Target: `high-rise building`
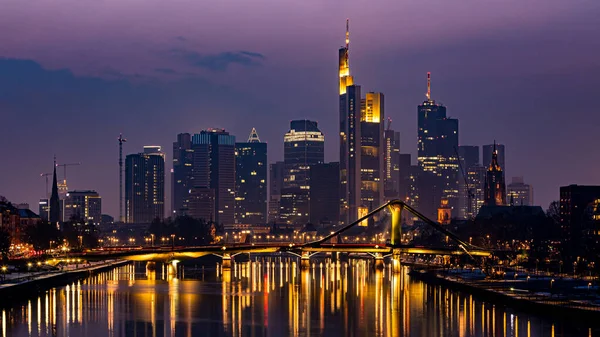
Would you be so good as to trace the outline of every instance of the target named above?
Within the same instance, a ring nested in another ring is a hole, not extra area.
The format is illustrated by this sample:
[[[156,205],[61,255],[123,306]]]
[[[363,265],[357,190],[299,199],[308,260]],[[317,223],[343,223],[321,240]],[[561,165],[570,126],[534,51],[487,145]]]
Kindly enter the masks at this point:
[[[144,151],[140,153],[127,155],[125,162],[125,193],[126,223],[149,223],[157,218],[162,219],[164,215],[165,156],[160,146],[144,146]]]
[[[350,74],[349,59],[349,19],[346,22],[346,31],[345,46],[340,47],[339,52],[339,94],[342,95],[346,93],[346,88],[351,85],[353,85],[353,78]]]
[[[505,205],[506,201],[506,188],[504,180],[504,176],[502,169],[498,163],[498,153],[495,149],[492,153],[492,159],[490,164],[487,170],[485,182],[484,194],[484,205],[489,206],[500,206]]]
[[[81,190],[83,191],[74,190],[67,193],[64,203],[65,203],[64,209],[66,222],[72,219],[87,222],[91,222],[95,224],[100,224],[102,219],[101,197],[95,190]]]
[[[340,162],[341,214],[340,219],[343,223],[348,224],[358,219],[359,209],[361,202],[361,164],[362,162],[360,117],[361,103],[361,90],[360,86],[354,85],[346,87],[346,92],[340,96]]]
[[[458,149],[460,163],[459,178],[459,204],[458,217],[462,219],[470,219],[473,215],[473,208],[470,201],[473,197],[472,195],[474,186],[468,186],[466,183],[467,179],[467,175],[470,169],[480,165],[479,146],[459,146]]]
[[[523,177],[513,177],[511,183],[507,187],[507,202],[512,206],[534,206],[534,201],[533,188],[530,184],[525,184]]]
[[[384,161],[385,154],[384,135],[384,97],[382,93],[367,92],[365,98],[361,102],[360,132],[361,134],[360,142],[361,158],[361,207],[363,211],[369,211],[377,207],[384,202],[384,176],[385,172]]]
[[[480,208],[484,205],[485,197],[485,184],[487,169],[481,165],[477,165],[470,168],[467,172],[467,182],[470,193],[470,198],[467,194],[467,202],[469,203],[465,211],[465,219],[471,219],[475,218],[478,213]]]
[[[61,220],[61,210],[58,191],[58,187],[56,169],[56,160],[55,158],[54,163],[53,180],[50,200],[49,207],[49,221],[51,224],[58,225]]]
[[[384,197],[386,201],[400,198],[400,183],[401,179],[400,166],[400,133],[388,128],[388,129],[384,131],[384,139],[383,150],[384,156],[383,160],[384,172]]]
[[[236,143],[235,148],[236,177],[235,214],[235,222],[241,224],[261,225],[267,223],[267,143],[261,142],[255,129],[253,127],[247,142],[243,143]]]
[[[339,205],[340,201],[339,194],[339,163],[335,162],[311,165],[310,172],[310,222],[315,225],[330,225],[337,226],[339,223]]]
[[[215,222],[219,224],[228,225],[234,224],[235,204],[235,136],[231,135],[223,129],[210,128],[192,136],[193,164],[193,180],[189,205],[189,216]],[[211,210],[210,205],[214,205]]]
[[[280,220],[288,224],[305,225],[309,220],[310,208],[309,199],[310,177],[310,166],[316,164],[320,164],[324,162],[324,135],[318,128],[317,122],[308,120],[295,120],[290,122],[290,130],[284,135],[284,178],[281,196],[280,207]]]
[[[567,247],[573,251],[577,251],[577,246],[583,236],[583,232],[590,215],[593,214],[593,209],[594,201],[600,198],[600,186],[569,185],[560,187],[560,206],[559,210],[560,222],[563,236],[563,240]]]
[[[171,211],[173,216],[179,216],[188,214],[190,191],[193,181],[193,152],[191,139],[191,135],[188,133],[182,133],[177,135],[177,140],[173,144],[173,168],[171,176],[172,207]]]
[[[442,199],[447,200],[453,216],[457,216],[458,202],[458,177],[459,166],[457,153],[458,143],[458,120],[446,117],[446,107],[438,104],[431,98],[430,73],[428,73],[428,79],[426,99],[418,108],[418,165],[424,173],[419,179],[419,211],[430,218],[436,218],[438,208],[441,204]]]
[[[285,167],[284,162],[278,160],[278,162],[270,164],[269,173],[269,211],[268,222],[273,223],[279,221],[280,206],[281,194],[283,186]]]
[[[402,153],[398,155],[399,159],[399,177],[398,194],[398,198],[403,201],[409,203],[410,200],[411,190],[411,154],[406,154]]]
[[[506,171],[505,156],[505,145],[501,144],[490,144],[488,145],[482,145],[482,164],[484,167],[488,167],[491,165],[492,157],[494,150],[494,145],[497,153],[497,161],[499,166],[503,169],[503,173],[506,180],[505,171]]]
[[[49,199],[45,198],[39,200],[39,210],[38,210],[40,218],[44,221],[48,221],[49,219],[49,208],[50,210],[49,203]]]

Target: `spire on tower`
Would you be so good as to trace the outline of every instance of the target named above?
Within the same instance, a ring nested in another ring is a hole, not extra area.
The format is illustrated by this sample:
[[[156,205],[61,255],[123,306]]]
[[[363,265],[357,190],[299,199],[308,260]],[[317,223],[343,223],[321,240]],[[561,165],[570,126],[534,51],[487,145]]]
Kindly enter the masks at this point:
[[[426,92],[427,101],[430,101],[431,99],[431,73],[429,72],[427,72],[427,94]]]
[[[349,19],[347,19],[346,22],[346,41],[345,39],[346,45],[346,49],[348,49],[349,45]]]
[[[254,128],[252,128],[252,130],[250,134],[248,139],[248,143],[259,143],[261,142],[257,133],[256,129]]]
[[[55,225],[60,222],[60,204],[59,200],[58,189],[56,169],[56,156],[54,156],[53,180],[50,200],[49,205],[50,206],[49,213],[49,222]]]

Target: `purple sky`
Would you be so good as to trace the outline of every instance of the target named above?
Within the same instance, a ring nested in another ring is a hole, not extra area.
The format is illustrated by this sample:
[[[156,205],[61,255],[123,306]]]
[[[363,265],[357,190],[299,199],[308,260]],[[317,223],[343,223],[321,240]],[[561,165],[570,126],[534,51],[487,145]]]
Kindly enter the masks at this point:
[[[133,0],[2,0],[0,19],[0,140],[4,146],[0,193],[15,202],[29,202],[35,209],[46,188],[40,173],[51,171],[54,152],[60,162],[83,162],[82,166],[68,170],[70,189],[96,189],[103,197],[103,212],[118,216],[118,135],[121,131],[128,138],[125,153],[140,152],[143,145],[161,145],[167,151],[170,168],[172,142],[178,132],[196,132],[209,127],[224,127],[243,141],[255,126],[262,140],[269,142],[269,161],[282,160],[282,139],[291,119],[315,118],[326,137],[326,160],[337,160],[337,48],[343,43],[345,18],[351,18],[351,69],[356,81],[369,91],[382,91],[386,96],[386,114],[394,119],[392,127],[402,133],[401,152],[416,153],[416,106],[424,99],[426,71],[432,71],[432,97],[448,106],[448,114],[460,120],[460,145],[480,145],[497,141],[506,144],[507,178],[519,175],[534,186],[536,203],[545,207],[558,197],[558,187],[567,184],[600,184],[595,140],[600,119],[600,22],[600,2],[596,0],[455,0],[355,1],[311,0],[305,1],[257,0],[201,1]]]

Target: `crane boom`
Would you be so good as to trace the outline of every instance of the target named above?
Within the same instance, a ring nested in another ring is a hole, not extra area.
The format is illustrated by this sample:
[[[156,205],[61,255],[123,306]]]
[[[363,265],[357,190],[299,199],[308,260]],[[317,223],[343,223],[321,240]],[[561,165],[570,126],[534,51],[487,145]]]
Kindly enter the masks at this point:
[[[66,164],[57,164],[56,167],[63,167],[64,171],[64,175],[63,175],[65,182],[67,178],[67,169],[66,171],[67,166],[77,166],[82,164],[80,163],[70,163]]]

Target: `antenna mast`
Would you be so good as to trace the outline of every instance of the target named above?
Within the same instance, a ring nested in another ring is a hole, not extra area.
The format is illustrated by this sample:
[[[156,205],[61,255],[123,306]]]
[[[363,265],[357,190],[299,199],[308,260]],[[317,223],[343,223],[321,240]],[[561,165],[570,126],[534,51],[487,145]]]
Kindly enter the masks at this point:
[[[127,141],[127,140],[122,137],[121,133],[118,138],[119,146],[119,185],[119,218],[120,222],[124,222],[123,211],[123,172],[122,168],[123,164],[122,157],[122,144]]]
[[[346,49],[348,49],[349,45],[349,19],[347,19],[346,22],[346,41],[345,39],[346,45]]]
[[[429,72],[427,72],[427,94],[426,92],[427,101],[430,101],[431,99],[431,73]]]

